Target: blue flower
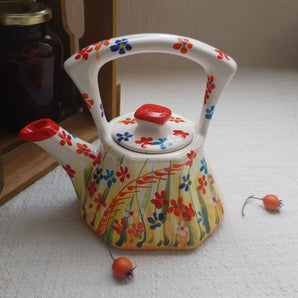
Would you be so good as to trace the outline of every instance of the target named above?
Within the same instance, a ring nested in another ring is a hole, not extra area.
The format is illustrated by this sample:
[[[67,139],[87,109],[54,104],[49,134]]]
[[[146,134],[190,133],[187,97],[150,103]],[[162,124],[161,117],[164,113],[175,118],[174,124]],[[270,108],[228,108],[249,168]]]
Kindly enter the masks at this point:
[[[189,186],[193,183],[188,179],[190,179],[190,175],[188,174],[187,176],[183,176],[182,178],[184,182],[181,184],[180,184],[179,188],[181,189],[185,189],[185,191],[188,191],[189,190]]]
[[[210,120],[211,119],[212,119],[215,107],[213,104],[210,108],[211,109],[206,108],[206,111],[205,118]]]
[[[114,183],[116,182],[116,178],[112,176],[114,176],[114,172],[113,170],[109,171],[111,170],[106,170],[106,175],[103,175],[104,180],[108,181],[107,182],[107,186],[110,188],[113,182]]]
[[[167,141],[167,138],[158,138],[159,141],[156,141],[152,143],[155,145],[160,145],[160,147],[163,151],[164,150],[168,147],[174,145],[171,142]]]
[[[128,132],[123,133],[125,134],[117,133],[116,135],[118,138],[118,142],[121,142],[123,140],[127,142],[128,141],[130,140],[128,139],[133,137],[133,135]]]
[[[130,51],[132,48],[133,47],[129,44],[127,39],[124,38],[120,40],[116,40],[114,45],[110,46],[110,50],[113,52],[119,52],[119,54],[125,54],[125,50],[128,51]]]
[[[150,229],[152,229],[152,230],[161,226],[161,224],[165,222],[165,214],[163,213],[159,213],[158,216],[156,212],[154,212],[153,215],[153,217],[148,217],[148,221],[150,224]]]
[[[199,225],[200,225],[200,224],[202,221],[203,219],[203,225],[206,226],[207,226],[207,221],[208,217],[204,209],[203,208],[202,213],[200,212],[198,212],[198,219],[197,221]],[[203,212],[203,216],[202,214]]]
[[[204,174],[208,174],[207,164],[205,160],[205,158],[204,158],[200,161],[202,165],[200,168],[200,171],[206,173]]]
[[[104,111],[103,106],[104,105],[100,104],[100,110],[102,119],[105,115]]]
[[[100,169],[96,169],[96,170],[93,176],[94,179],[97,184],[103,179],[103,175],[102,173],[103,171],[101,167]]]

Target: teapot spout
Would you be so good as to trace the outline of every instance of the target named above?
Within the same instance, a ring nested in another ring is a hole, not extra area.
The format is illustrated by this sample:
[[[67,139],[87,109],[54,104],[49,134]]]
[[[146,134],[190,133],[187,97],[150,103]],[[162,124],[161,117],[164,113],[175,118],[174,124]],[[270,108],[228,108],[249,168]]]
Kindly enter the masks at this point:
[[[26,141],[32,142],[43,148],[59,162],[65,170],[73,184],[78,197],[80,200],[84,197],[90,176],[89,165],[93,163],[95,166],[101,159],[101,149],[78,138],[61,127],[56,123],[50,119],[45,118],[32,122],[23,128],[19,133],[19,138]]]

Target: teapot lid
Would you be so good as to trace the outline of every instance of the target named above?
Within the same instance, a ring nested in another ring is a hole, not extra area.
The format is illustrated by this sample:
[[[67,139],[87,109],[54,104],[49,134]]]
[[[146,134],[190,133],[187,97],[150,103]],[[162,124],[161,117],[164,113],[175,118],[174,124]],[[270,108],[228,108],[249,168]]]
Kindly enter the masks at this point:
[[[139,108],[133,113],[117,118],[112,129],[112,137],[118,144],[130,150],[142,153],[152,154],[169,153],[181,149],[190,143],[193,138],[193,133],[191,121],[173,114],[170,109],[159,105],[151,104],[145,104]]]

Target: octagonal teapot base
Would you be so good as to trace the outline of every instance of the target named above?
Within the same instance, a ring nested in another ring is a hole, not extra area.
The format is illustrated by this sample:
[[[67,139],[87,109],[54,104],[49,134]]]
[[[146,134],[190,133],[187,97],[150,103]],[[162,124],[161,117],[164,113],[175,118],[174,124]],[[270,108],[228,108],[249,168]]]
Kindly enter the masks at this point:
[[[108,243],[117,248],[133,250],[172,249],[191,249],[197,247],[209,236],[213,233],[223,219],[223,210],[217,186],[204,158],[199,152],[190,151],[184,157],[173,162],[162,160],[152,163],[146,160],[142,163],[131,159],[109,159],[109,153],[104,157],[101,163],[95,170],[93,168],[88,189],[88,194],[81,203],[81,215],[84,221]]]

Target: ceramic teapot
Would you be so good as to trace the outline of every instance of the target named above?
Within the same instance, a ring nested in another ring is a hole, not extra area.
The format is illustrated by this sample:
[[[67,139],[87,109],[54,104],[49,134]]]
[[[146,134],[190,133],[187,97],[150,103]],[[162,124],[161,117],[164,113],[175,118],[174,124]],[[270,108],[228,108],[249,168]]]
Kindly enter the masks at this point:
[[[218,49],[194,39],[165,34],[138,34],[100,41],[81,50],[66,61],[64,65],[66,71],[77,86],[91,113],[99,133],[100,145],[94,146],[76,137],[49,119],[42,119],[31,123],[22,129],[19,135],[21,139],[33,142],[45,149],[58,160],[70,177],[81,205],[81,218],[109,244],[124,249],[188,249],[196,247],[217,228],[223,217],[223,211],[218,190],[204,154],[204,143],[209,124],[212,118],[218,98],[236,71],[237,66],[233,59]],[[165,53],[182,56],[198,63],[205,69],[207,76],[207,83],[203,107],[199,118],[195,123],[161,105],[146,104],[129,114],[115,118],[109,123],[106,119],[98,88],[97,76],[100,68],[109,61],[130,55],[150,52]]]

